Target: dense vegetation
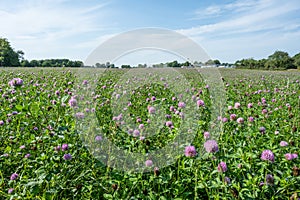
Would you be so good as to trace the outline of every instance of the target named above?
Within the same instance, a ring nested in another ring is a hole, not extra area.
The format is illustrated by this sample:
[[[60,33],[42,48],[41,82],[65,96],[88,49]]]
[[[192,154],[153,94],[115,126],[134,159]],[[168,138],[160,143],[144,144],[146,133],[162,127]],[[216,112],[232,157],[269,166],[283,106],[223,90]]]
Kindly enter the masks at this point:
[[[275,70],[300,69],[300,52],[292,57],[289,56],[287,52],[281,51],[276,51],[266,59],[256,60],[252,58],[239,60],[234,63],[236,64],[222,63],[218,60],[209,60],[203,63],[197,61],[193,63],[188,62],[180,63],[176,60],[171,62],[155,64],[151,67],[157,68],[170,67],[174,68],[178,68],[192,66],[200,67],[203,66],[221,66],[235,67],[239,69],[254,69]],[[19,50],[20,51],[15,51],[11,46],[7,39],[3,38],[0,38],[0,67],[18,67],[16,66],[25,67],[83,67],[83,61],[74,61],[67,59],[53,59],[33,60],[29,61],[24,58],[24,52]],[[95,65],[89,67],[98,68],[117,68],[113,63],[105,62],[107,63],[95,63]],[[125,65],[121,65],[120,68],[144,68],[149,67],[145,64],[138,64],[137,66]]]
[[[300,195],[300,163],[298,158],[300,143],[299,139],[300,121],[300,93],[299,72],[273,72],[249,70],[220,69],[226,93],[224,99],[226,103],[223,115],[212,119],[211,111],[215,107],[213,92],[214,87],[203,80],[205,71],[198,71],[194,69],[179,69],[175,71],[182,75],[172,79],[171,75],[164,76],[164,69],[139,69],[148,72],[146,76],[124,77],[128,69],[110,70],[88,69],[85,74],[75,69],[40,69],[2,68],[0,72],[0,146],[0,199],[159,199],[297,199]],[[181,147],[175,162],[165,167],[159,166],[153,157],[141,163],[147,167],[146,173],[119,170],[96,159],[95,152],[91,151],[91,144],[101,148],[109,141],[129,152],[148,153],[164,147],[167,143],[171,143],[178,134],[182,124],[189,116],[187,110],[196,111],[197,127],[190,132],[196,136],[192,142]],[[102,131],[85,138],[81,136],[83,129],[77,129],[84,118],[87,123],[92,115],[98,118],[96,126],[85,126],[87,131],[93,129]],[[190,85],[180,94],[176,94],[171,88],[183,80]],[[159,123],[161,128],[154,132],[152,136],[143,135],[143,130],[148,128],[152,123]],[[211,120],[222,127],[216,132],[209,132]],[[137,87],[132,90],[125,90],[126,86],[120,79],[123,77],[125,83],[133,82]],[[149,77],[160,80],[164,84],[150,84],[145,81]],[[134,131],[127,130],[128,120],[136,127]],[[127,94],[131,102],[122,101]],[[165,113],[159,114],[158,104]],[[86,143],[84,139],[90,139],[90,146]],[[93,83],[97,87],[93,91]]]
[[[236,68],[247,69],[256,69],[275,70],[296,69],[300,69],[300,53],[299,53],[292,57],[289,56],[287,52],[279,51],[277,51],[271,55],[266,59],[256,60],[252,58],[248,59],[243,59],[235,62]]]

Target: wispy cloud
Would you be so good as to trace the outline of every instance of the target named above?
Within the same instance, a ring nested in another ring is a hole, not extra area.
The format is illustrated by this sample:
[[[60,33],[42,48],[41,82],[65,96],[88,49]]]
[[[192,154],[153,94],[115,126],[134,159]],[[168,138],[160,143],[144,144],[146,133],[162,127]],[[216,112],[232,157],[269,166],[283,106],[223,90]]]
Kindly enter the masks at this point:
[[[229,12],[232,13],[236,13],[243,12],[256,9],[255,10],[263,8],[267,6],[271,2],[268,0],[237,0],[232,3],[224,4],[212,5],[205,8],[198,9],[194,11],[194,16],[190,19],[195,20],[204,19],[214,17],[218,17],[225,14]]]
[[[239,58],[244,54],[235,50],[232,51],[232,47],[239,49],[246,54],[250,52],[244,49],[250,48],[255,49],[262,44],[270,45],[271,48],[275,49],[281,46],[283,46],[281,41],[285,40],[286,46],[290,45],[295,42],[295,35],[289,39],[283,37],[284,34],[299,30],[299,23],[297,18],[293,19],[293,13],[300,11],[300,4],[295,0],[288,1],[284,2],[276,0],[256,0],[241,1],[239,0],[232,3],[220,5],[214,8],[221,16],[216,22],[185,29],[178,30],[181,34],[187,35],[193,38],[198,42],[202,44],[206,44],[208,49],[213,52],[219,52],[214,55],[223,59],[231,60]],[[226,14],[230,10],[231,14],[227,17]],[[233,56],[230,51],[238,53]],[[211,7],[209,7],[203,10],[210,10]],[[257,51],[251,55],[257,55]],[[260,39],[264,38],[265,42]],[[267,45],[264,49],[268,49]]]
[[[38,1],[30,0],[17,5],[14,8],[6,7],[6,10],[0,10],[1,37],[7,37],[14,44],[16,48],[22,48],[26,47],[29,49],[23,49],[27,52],[30,52],[35,55],[55,55],[55,51],[57,52],[59,44],[63,41],[64,45],[59,48],[71,48],[74,44],[67,43],[70,38],[79,36],[86,33],[96,32],[105,29],[106,24],[104,19],[105,13],[100,11],[109,4],[106,2],[95,5],[87,5],[83,7],[69,6],[70,2],[61,0],[47,1]],[[1,5],[1,2],[0,7],[5,7]],[[27,44],[33,44],[30,46]]]

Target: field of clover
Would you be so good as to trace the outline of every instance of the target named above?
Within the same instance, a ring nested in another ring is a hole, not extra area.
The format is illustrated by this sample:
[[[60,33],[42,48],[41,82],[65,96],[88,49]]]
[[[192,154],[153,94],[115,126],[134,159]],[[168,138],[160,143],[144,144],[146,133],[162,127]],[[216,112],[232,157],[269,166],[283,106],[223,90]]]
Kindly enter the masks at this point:
[[[167,75],[162,78],[150,72],[143,76],[128,76],[119,81],[129,70],[114,69],[105,71],[94,69],[94,73],[87,78],[75,69],[39,68],[26,69],[16,68],[2,68],[0,75],[0,199],[183,199],[300,199],[300,163],[298,158],[300,143],[299,137],[300,129],[300,71],[275,72],[226,69],[219,69],[226,94],[226,103],[222,115],[212,119],[212,109],[215,105],[211,95],[212,87],[196,69],[178,69],[179,76]],[[113,164],[102,162],[110,156],[119,156],[114,152],[109,152],[105,155],[109,141],[126,152],[136,152],[146,156],[138,158],[143,171],[135,172],[131,167],[137,164],[118,160]],[[172,158],[172,152],[167,152],[164,157],[147,156],[169,145],[174,146],[179,150],[170,165],[161,166],[159,162]],[[210,132],[211,120],[221,128],[216,132]],[[134,83],[135,87],[128,92],[125,86]],[[153,78],[153,82],[145,82],[147,76]],[[180,81],[184,83],[177,89],[176,83]],[[184,125],[187,119],[192,119],[190,124]],[[186,132],[178,139],[181,131]]]

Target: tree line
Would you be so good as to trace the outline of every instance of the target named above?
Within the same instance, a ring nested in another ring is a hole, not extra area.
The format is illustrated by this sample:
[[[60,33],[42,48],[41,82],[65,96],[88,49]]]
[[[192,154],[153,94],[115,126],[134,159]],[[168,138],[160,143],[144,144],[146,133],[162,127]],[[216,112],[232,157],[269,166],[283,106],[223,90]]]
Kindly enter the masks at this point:
[[[283,51],[276,51],[266,59],[264,59],[256,60],[252,58],[239,60],[235,62],[235,63],[236,68],[243,69],[255,69],[274,70],[296,69],[300,69],[300,53],[297,54],[292,57],[290,57],[288,53]]]
[[[33,60],[29,61],[25,59],[24,58],[24,52],[20,50],[16,51],[12,48],[9,42],[6,38],[0,38],[0,67],[82,67],[84,62],[80,61],[74,61],[67,59],[51,59]]]
[[[29,61],[24,58],[24,52],[20,50],[15,51],[11,46],[9,42],[6,38],[0,38],[0,67],[83,67],[83,61],[74,61],[67,59],[51,59],[33,60]],[[292,57],[290,57],[288,53],[283,51],[276,51],[266,59],[254,60],[256,59],[251,58],[239,60],[234,63],[234,66],[239,69],[256,69],[273,70],[296,69],[300,69],[300,52]],[[232,66],[232,64],[222,63],[218,60],[208,60],[206,63],[196,62],[192,64],[189,62],[179,63],[178,61],[174,61],[165,63],[155,64],[151,66],[155,68],[164,67],[172,67],[176,68],[181,67],[197,66],[201,67],[206,65],[215,66],[217,67],[221,65],[228,66]],[[114,64],[108,62],[104,64],[96,63],[95,66],[91,66],[89,67],[102,68],[116,68]],[[145,64],[140,64],[134,67],[142,68],[146,68],[148,66]],[[132,68],[132,66],[128,65],[122,65],[121,68]]]

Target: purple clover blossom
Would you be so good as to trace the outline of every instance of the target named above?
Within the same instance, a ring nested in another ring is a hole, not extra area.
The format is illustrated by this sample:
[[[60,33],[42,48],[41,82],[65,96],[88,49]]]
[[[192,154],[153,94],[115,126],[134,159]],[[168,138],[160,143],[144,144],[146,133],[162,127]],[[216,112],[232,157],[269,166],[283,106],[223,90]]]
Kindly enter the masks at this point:
[[[241,105],[239,102],[236,102],[234,106],[235,109],[239,109]]]
[[[14,180],[18,178],[19,175],[17,173],[13,173],[10,177],[10,180]]]
[[[290,153],[288,153],[284,155],[287,160],[292,160],[293,159],[293,155]]]
[[[209,140],[204,143],[204,147],[208,153],[214,153],[219,151],[218,145],[216,141],[214,140]]]
[[[242,124],[244,123],[244,119],[241,117],[237,119],[237,123]]]
[[[73,97],[72,96],[68,103],[70,107],[74,107],[77,106],[77,100]]]
[[[12,80],[7,83],[12,87],[15,87],[23,85],[23,80],[19,78],[13,78]]]
[[[269,161],[274,162],[274,155],[272,151],[270,150],[264,150],[261,155],[261,159],[264,160],[265,160]]]
[[[274,178],[271,174],[267,174],[266,177],[266,183],[269,185],[273,185],[274,183]]]
[[[294,153],[293,155],[292,153],[293,159],[298,158],[298,154]]]
[[[197,99],[197,106],[200,107],[201,106],[205,106],[205,104],[203,100],[199,99],[198,101]]]
[[[102,137],[98,135],[98,136],[95,137],[95,141],[97,142],[102,141]]]
[[[64,160],[71,160],[72,158],[71,154],[65,154],[63,157]]]
[[[260,127],[259,130],[260,131],[258,132],[265,133],[266,129],[265,127]]]
[[[261,187],[266,184],[264,182],[260,182],[259,185]]]
[[[88,81],[87,80],[83,80],[83,83],[81,84],[86,85],[88,84]]]
[[[9,190],[8,188],[8,194],[11,194],[14,190],[14,188],[10,188]]]
[[[69,146],[68,148],[68,144],[63,144],[62,147],[62,151],[64,151],[68,150]]]
[[[153,161],[151,160],[147,160],[146,159],[145,164],[147,167],[151,167],[153,165]]]
[[[154,114],[156,111],[154,107],[150,106],[148,109],[148,111],[150,114]]]
[[[174,111],[174,106],[170,106],[170,110],[169,108],[170,111]]]
[[[262,114],[267,114],[268,113],[267,109],[263,109],[262,112]]]
[[[251,115],[248,119],[249,122],[253,122],[254,120],[254,119]]]
[[[32,155],[31,154],[27,154],[23,157],[28,158]]]
[[[145,136],[140,136],[140,140],[143,141],[145,138]]]
[[[144,128],[144,124],[139,124],[139,129],[143,129]]]
[[[230,116],[230,120],[235,120],[236,118],[236,114],[231,114]]]
[[[224,123],[228,121],[228,118],[224,117],[223,119],[222,117],[222,122]]]
[[[140,134],[139,130],[134,130],[133,132],[133,136],[136,137],[138,137]]]
[[[288,143],[285,141],[281,141],[280,144],[281,147],[288,146]]]
[[[80,112],[79,112],[75,114],[75,117],[78,119],[83,119],[85,117],[84,113]]]
[[[221,161],[218,165],[218,171],[221,172],[226,172],[227,171],[227,167],[226,163],[222,161],[222,163]]]
[[[61,146],[57,145],[59,146],[54,147],[55,152],[56,151],[60,151],[61,150]]]
[[[185,156],[188,157],[195,157],[197,154],[196,148],[193,146],[186,146],[185,149]]]
[[[230,184],[231,182],[230,178],[226,176],[224,179],[224,181],[226,184]]]
[[[164,124],[168,127],[171,127],[173,125],[172,121],[168,121]]]
[[[209,139],[210,137],[210,133],[208,132],[204,132],[204,137],[205,139]]]
[[[288,160],[292,160],[296,158],[298,158],[298,154],[294,153],[295,154],[288,153],[286,155],[285,153],[285,158]]]
[[[179,108],[185,108],[186,104],[183,102],[179,102],[178,105]]]
[[[4,121],[1,120],[0,122],[0,126],[4,125]]]

